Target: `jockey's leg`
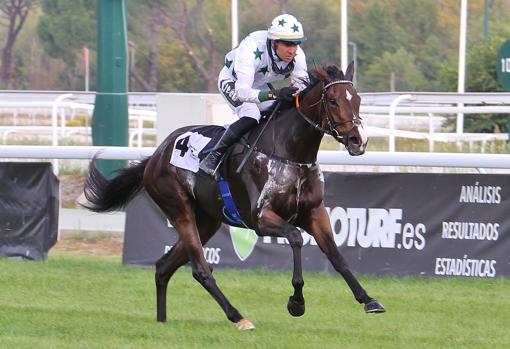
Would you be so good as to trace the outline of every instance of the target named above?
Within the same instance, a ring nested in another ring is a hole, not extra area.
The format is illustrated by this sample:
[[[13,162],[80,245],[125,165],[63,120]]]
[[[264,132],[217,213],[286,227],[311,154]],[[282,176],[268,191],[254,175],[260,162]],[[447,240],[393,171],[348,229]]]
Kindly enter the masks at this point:
[[[200,163],[199,168],[209,175],[214,176],[219,163],[225,152],[229,147],[241,138],[244,134],[257,125],[258,120],[250,117],[242,117],[232,124],[228,128],[217,143],[212,150]]]
[[[268,108],[274,101],[266,101],[259,104],[239,101],[233,92],[235,91],[235,81],[230,78],[228,71],[222,69],[218,83],[219,92],[227,104],[235,113],[240,119],[231,124],[209,154],[199,163],[199,168],[206,173],[214,177],[221,159],[228,148],[242,137],[249,130],[256,126],[261,116],[260,111]]]

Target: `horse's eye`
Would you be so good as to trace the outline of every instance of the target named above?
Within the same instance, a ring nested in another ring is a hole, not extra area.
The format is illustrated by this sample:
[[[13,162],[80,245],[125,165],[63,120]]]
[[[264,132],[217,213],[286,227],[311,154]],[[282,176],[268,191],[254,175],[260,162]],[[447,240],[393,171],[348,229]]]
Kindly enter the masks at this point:
[[[337,106],[338,104],[335,98],[331,98],[327,101],[333,106]]]

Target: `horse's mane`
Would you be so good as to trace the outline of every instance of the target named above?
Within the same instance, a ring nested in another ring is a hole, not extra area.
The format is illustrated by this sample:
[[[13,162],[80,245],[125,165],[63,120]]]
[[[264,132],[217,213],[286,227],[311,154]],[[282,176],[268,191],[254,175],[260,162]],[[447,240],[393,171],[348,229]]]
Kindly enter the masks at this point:
[[[309,73],[309,79],[302,79],[300,82],[306,86],[300,93],[301,98],[307,94],[311,90],[319,83],[323,81],[327,81],[342,80],[346,78],[344,73],[335,65],[328,66],[315,66]],[[294,102],[283,102],[281,106],[281,110],[285,110],[294,106]],[[274,103],[264,114],[270,115],[274,109],[277,103]]]
[[[309,74],[309,81],[304,80],[302,81],[307,87],[301,92],[303,95],[313,88],[318,83],[322,81],[328,81],[341,80],[346,79],[345,75],[338,67],[334,65],[326,66],[315,66]]]

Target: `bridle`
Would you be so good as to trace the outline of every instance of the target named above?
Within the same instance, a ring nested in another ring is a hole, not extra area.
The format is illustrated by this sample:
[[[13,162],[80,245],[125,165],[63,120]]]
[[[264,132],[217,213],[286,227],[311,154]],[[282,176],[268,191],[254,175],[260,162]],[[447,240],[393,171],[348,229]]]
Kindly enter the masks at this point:
[[[321,103],[319,114],[319,123],[316,123],[303,113],[299,104],[299,93],[297,94],[295,99],[297,112],[306,122],[313,126],[314,130],[332,136],[339,142],[343,144],[347,147],[348,139],[347,137],[354,127],[358,126],[362,126],[362,119],[357,115],[353,115],[353,119],[339,122],[334,121],[326,101],[326,93],[329,87],[338,84],[354,84],[348,80],[336,80],[326,84],[322,81],[323,86],[321,93],[321,98],[316,102],[308,106],[311,107]],[[237,168],[236,173],[239,173],[247,160],[253,151],[259,152],[268,156],[272,159],[288,164],[295,167],[308,168],[316,165],[315,161],[311,163],[299,163],[275,155],[275,138],[274,127],[273,130],[273,151],[268,153],[256,147],[257,142],[272,118],[278,110],[282,102],[277,102],[276,106],[263,127],[258,136],[249,148],[241,163]],[[345,135],[341,135],[335,128],[346,123],[352,123],[352,127]],[[322,112],[323,108],[326,114],[326,118],[328,125],[328,129],[323,128],[320,124],[323,120],[321,116]]]
[[[353,115],[353,119],[338,122],[334,120],[332,116],[326,100],[326,93],[329,87],[339,84],[353,84],[350,80],[336,80],[326,84],[322,87],[321,98],[316,102],[310,105],[311,108],[321,102],[319,113],[319,123],[316,123],[303,113],[299,104],[299,93],[296,97],[296,107],[300,116],[318,131],[331,136],[341,143],[345,144],[347,141],[346,136],[342,135],[337,131],[336,127],[349,123],[352,123],[352,128],[345,135],[349,134],[352,129],[357,126],[362,126],[362,118],[358,115]],[[321,114],[323,109],[325,110],[326,118],[328,126],[328,129],[323,128],[320,124],[322,120]]]

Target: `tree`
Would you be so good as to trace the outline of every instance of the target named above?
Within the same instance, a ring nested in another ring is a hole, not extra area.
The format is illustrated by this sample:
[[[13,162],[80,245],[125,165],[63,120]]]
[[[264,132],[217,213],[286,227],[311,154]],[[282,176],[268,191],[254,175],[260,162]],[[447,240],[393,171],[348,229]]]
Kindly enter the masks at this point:
[[[178,43],[176,42],[162,45],[159,51],[158,67],[160,84],[159,89],[165,91],[196,92],[197,87],[203,86],[203,80],[199,74],[197,74],[196,69],[192,61],[183,59],[181,58],[187,56],[187,54],[184,47]],[[175,62],[179,62],[178,66],[175,65]],[[211,92],[218,92],[216,90]]]
[[[305,35],[308,39],[300,45],[305,52],[307,57],[307,63],[311,68],[315,64],[323,65],[332,64],[340,65],[340,10],[339,1],[335,0],[296,0],[292,1],[266,0],[247,0],[242,2],[242,6],[239,7],[240,39],[252,32],[258,30],[264,30],[268,28],[272,19],[278,15],[283,11],[294,15],[300,20],[304,27]]]
[[[311,68],[315,64],[324,65],[333,64],[340,65],[340,9],[338,1],[326,0],[309,0],[300,2],[293,2],[293,6],[290,9],[291,13],[295,14],[303,24],[307,41],[303,42],[302,46],[306,53],[308,64]]]
[[[375,59],[374,63],[369,65],[366,72],[365,79],[373,82],[370,86],[370,91],[420,91],[428,84],[423,74],[418,68],[416,56],[402,48],[393,53],[384,52],[382,56]]]
[[[349,40],[357,44],[357,77],[359,90],[389,90],[390,73],[395,69],[395,86],[398,90],[416,88],[431,91],[455,91],[459,25],[459,0],[422,1],[418,0],[368,0],[349,2]],[[216,92],[217,75],[223,64],[223,56],[231,47],[231,35],[230,0],[154,0],[150,1],[127,1],[128,35],[131,51],[130,74],[132,78],[132,90],[156,91],[161,90],[185,92]],[[1,60],[0,83],[5,84],[5,74],[10,76],[12,86],[29,88],[32,80],[27,75],[40,71],[36,86],[47,84],[46,88],[75,89],[81,83],[80,54],[83,45],[95,49],[95,0],[0,0],[0,22],[7,28],[0,31],[0,40],[3,44]],[[239,2],[239,40],[252,31],[266,29],[272,19],[283,11],[293,14],[303,22],[308,40],[302,44],[310,64],[340,64],[340,6],[338,0],[245,0]],[[486,50],[477,45],[483,40],[482,19],[484,0],[469,1],[468,16],[468,51],[478,46],[479,56],[473,55],[472,60],[483,59]],[[491,39],[508,28],[509,0],[499,1],[491,0],[490,5],[490,29]],[[30,3],[32,7],[41,2],[42,7],[36,6],[37,11],[31,10],[28,20],[5,15],[6,5]],[[468,65],[467,82],[482,79],[485,65],[478,67],[476,76],[471,75],[472,67]],[[37,34],[40,42],[27,33],[31,21],[39,21]],[[491,88],[487,81],[481,81],[476,88]],[[93,78],[95,55],[91,52],[91,74]],[[389,60],[397,60],[403,66],[397,66]],[[449,70],[455,75],[452,81],[448,75]],[[13,30],[10,35],[8,28],[11,21]]]
[[[146,91],[165,90],[184,92],[217,92],[217,77],[223,63],[223,55],[229,47],[230,30],[225,30],[229,28],[230,13],[225,10],[229,8],[230,1],[224,0],[205,1],[201,0],[157,0],[145,3],[133,2],[128,4],[130,41],[136,46],[136,64],[131,65],[130,71],[137,83],[135,87]]]
[[[78,62],[81,62],[81,53],[84,46],[95,49],[96,31],[96,26],[95,13],[96,9],[95,0],[76,0],[72,1],[64,0],[42,0],[42,4],[43,14],[40,18],[38,26],[38,34],[45,51],[49,56],[62,59],[68,67],[66,71],[66,75],[61,78],[65,81],[65,89],[75,89],[78,82],[79,68]]]
[[[4,14],[5,18],[0,17],[1,24],[7,27],[7,37],[4,45],[2,49],[2,62],[0,73],[0,84],[4,84],[8,85],[11,83],[12,75],[12,66],[13,50],[17,37],[22,29],[30,10],[38,2],[34,0],[0,0],[0,12]]]
[[[220,68],[223,64],[223,57],[220,53],[226,52],[225,43],[228,42],[224,22],[218,22],[219,16],[221,16],[217,9],[219,4],[213,4],[212,0],[206,3],[205,0],[196,0],[190,9],[189,1],[182,0],[177,3],[162,9],[164,14],[168,20],[168,26],[172,29],[173,38],[186,52],[186,58],[190,59],[196,71],[202,77],[204,84],[205,92],[217,92],[217,79]],[[176,62],[179,67],[186,62],[182,61]],[[226,1],[222,1],[223,8],[226,8]]]
[[[360,88],[364,90],[372,91],[374,87],[381,88],[385,86],[389,88],[388,77],[384,75],[387,67],[378,67],[377,65],[393,56],[402,58],[406,51],[411,61],[401,63],[406,65],[394,72],[400,74],[397,78],[397,85],[411,89],[437,90],[440,85],[438,81],[438,74],[441,63],[449,56],[451,51],[443,47],[442,38],[443,30],[438,21],[439,11],[439,2],[412,0],[382,0],[377,2],[366,3],[363,7],[353,7],[350,22],[357,24],[352,31],[351,39],[358,44],[358,72]],[[408,65],[412,62],[414,68]],[[384,55],[385,59],[381,59]]]
[[[502,92],[503,90],[497,79],[496,71],[497,67],[497,57],[500,47],[510,36],[510,29],[504,24],[496,26],[495,34],[490,38],[489,42],[485,45],[482,40],[474,43],[468,49],[466,61],[466,84],[465,88],[466,92]],[[464,121],[464,130],[467,132],[508,132],[508,114],[466,114]],[[458,70],[456,65],[443,64],[441,71],[441,78],[449,90],[457,90],[457,82]]]
[[[148,2],[128,2],[128,26],[130,50],[132,50],[131,59],[129,63],[129,70],[130,76],[134,78],[144,92],[157,91],[159,87],[158,60],[158,52],[164,36],[166,26],[166,22],[161,9],[163,5],[162,1],[152,1]],[[142,55],[143,61],[138,60],[137,55]],[[131,85],[131,90],[135,87]],[[145,75],[142,71],[146,71]]]
[[[280,7],[276,0],[246,0],[244,1],[239,1],[238,11],[239,13],[239,40],[241,40],[250,33],[257,30],[264,30],[268,28],[272,19],[278,15],[281,14]],[[290,8],[289,13],[294,13],[294,10]],[[306,33],[306,26],[305,31]]]

